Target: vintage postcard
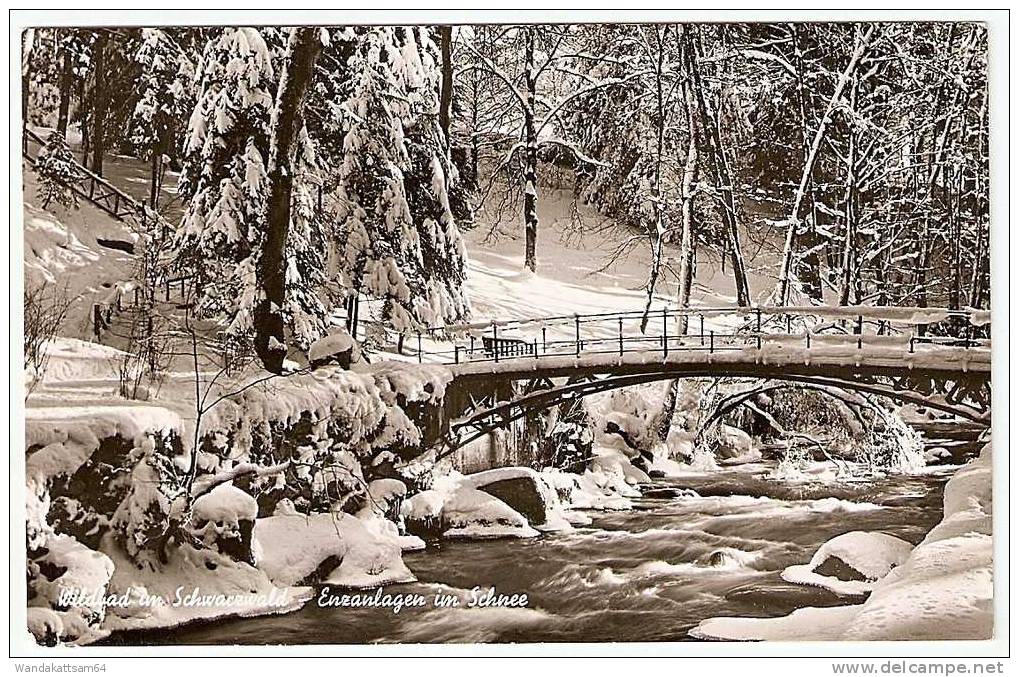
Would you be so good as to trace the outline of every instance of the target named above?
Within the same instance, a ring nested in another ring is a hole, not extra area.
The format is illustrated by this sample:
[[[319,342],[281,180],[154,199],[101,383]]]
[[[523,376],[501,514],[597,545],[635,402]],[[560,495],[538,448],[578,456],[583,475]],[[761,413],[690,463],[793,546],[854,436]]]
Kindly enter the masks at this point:
[[[370,646],[389,654],[430,645],[506,655],[651,652],[677,655],[1000,656],[1006,647],[1007,497],[991,444],[992,403],[1007,395],[1007,327],[1007,80],[1007,14],[659,14],[481,13],[362,14],[338,11],[267,16],[242,12],[28,13],[12,14],[12,251],[12,316],[23,320],[23,364],[12,363],[12,656],[92,661],[120,656],[297,655]]]

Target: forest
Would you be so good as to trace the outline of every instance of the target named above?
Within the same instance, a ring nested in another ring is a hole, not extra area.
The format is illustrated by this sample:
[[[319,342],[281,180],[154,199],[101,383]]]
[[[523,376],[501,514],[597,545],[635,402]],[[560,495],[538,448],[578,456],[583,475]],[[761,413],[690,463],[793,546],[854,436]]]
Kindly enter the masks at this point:
[[[78,161],[100,177],[110,155],[129,155],[151,162],[149,209],[166,214],[173,200],[184,215],[143,235],[154,260],[192,282],[198,316],[221,319],[230,340],[256,348],[264,365],[279,372],[288,345],[304,349],[324,332],[330,311],[361,297],[381,302],[377,322],[394,333],[456,324],[469,317],[462,232],[477,227],[524,233],[524,267],[541,269],[538,200],[549,187],[568,188],[576,204],[589,206],[623,233],[616,256],[639,248],[650,253],[645,292],[667,290],[680,307],[688,304],[698,256],[712,256],[733,279],[736,303],[985,307],[989,304],[986,30],[979,24],[935,23],[709,24],[259,28],[39,28],[25,34],[23,115],[28,123],[50,128],[48,159],[39,170],[56,194]],[[757,269],[774,281],[773,289],[750,290],[747,269]],[[168,170],[180,173],[174,197],[160,200]],[[77,129],[76,157],[63,140]],[[578,229],[604,227],[580,217]]]

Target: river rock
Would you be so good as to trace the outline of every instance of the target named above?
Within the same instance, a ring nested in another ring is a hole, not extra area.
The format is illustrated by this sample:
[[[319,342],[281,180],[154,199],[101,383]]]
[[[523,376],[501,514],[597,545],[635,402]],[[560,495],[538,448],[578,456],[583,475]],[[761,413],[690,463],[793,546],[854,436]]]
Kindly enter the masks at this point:
[[[493,469],[468,475],[463,478],[463,485],[486,492],[499,499],[526,518],[529,523],[537,529],[543,531],[569,530],[570,524],[563,514],[563,509],[556,492],[542,477],[539,473],[529,468],[519,467]]]
[[[719,427],[718,442],[715,452],[716,456],[721,460],[735,459],[749,457],[754,448],[750,435],[739,429],[722,423]]]
[[[443,538],[466,538],[479,539],[513,537],[525,538],[537,536],[538,532],[530,526],[526,518],[507,504],[492,494],[466,486],[461,486],[444,502],[441,513],[442,534]]]

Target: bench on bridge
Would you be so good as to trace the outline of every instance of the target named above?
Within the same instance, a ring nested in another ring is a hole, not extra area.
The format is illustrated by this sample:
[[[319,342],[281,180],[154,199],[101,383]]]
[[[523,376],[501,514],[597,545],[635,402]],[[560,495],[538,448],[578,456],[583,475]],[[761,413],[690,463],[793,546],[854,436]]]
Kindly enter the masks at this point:
[[[496,338],[491,336],[483,335],[482,338],[483,349],[486,356],[490,358],[494,358],[513,357],[534,354],[534,345],[523,340],[511,338]]]

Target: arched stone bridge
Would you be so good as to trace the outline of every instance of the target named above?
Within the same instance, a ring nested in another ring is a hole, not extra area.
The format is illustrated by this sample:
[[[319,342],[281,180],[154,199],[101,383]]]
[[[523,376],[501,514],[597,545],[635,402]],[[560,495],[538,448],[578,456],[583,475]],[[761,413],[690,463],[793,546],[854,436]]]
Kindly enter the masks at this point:
[[[453,373],[441,412],[434,412],[426,426],[426,445],[452,451],[531,412],[599,392],[671,378],[738,378],[775,380],[824,389],[839,389],[878,395],[943,411],[968,420],[989,424],[991,353],[989,335],[990,311],[950,311],[942,308],[856,307],[710,308],[558,317],[446,327],[431,336],[461,336],[450,348],[434,339],[417,338],[417,360],[446,363]]]

